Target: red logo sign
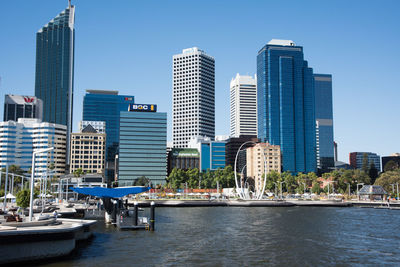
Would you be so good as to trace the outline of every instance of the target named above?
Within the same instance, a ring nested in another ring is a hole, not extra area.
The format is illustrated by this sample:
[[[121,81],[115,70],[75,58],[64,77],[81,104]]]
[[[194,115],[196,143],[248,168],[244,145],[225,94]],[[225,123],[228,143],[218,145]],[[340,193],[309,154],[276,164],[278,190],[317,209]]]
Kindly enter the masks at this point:
[[[125,97],[125,99],[124,97],[125,101],[132,101],[132,97]]]
[[[35,98],[25,97],[24,98],[24,99],[26,103],[30,103],[34,102]]]

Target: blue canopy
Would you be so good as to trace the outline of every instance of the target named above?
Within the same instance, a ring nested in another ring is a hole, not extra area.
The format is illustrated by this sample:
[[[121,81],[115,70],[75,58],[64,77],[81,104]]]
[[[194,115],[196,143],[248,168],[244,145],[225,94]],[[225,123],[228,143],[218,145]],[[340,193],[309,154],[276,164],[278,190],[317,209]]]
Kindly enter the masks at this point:
[[[151,187],[135,186],[133,187],[123,187],[115,188],[93,187],[71,187],[72,190],[78,193],[99,197],[118,198],[131,194],[136,194],[141,193],[147,191],[151,189]]]

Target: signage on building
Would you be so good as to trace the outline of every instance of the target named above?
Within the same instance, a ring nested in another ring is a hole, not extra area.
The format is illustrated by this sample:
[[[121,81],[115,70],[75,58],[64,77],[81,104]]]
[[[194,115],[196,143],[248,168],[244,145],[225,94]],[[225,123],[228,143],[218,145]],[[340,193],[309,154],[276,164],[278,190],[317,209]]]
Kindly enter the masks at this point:
[[[24,96],[24,99],[26,103],[33,103],[35,99],[34,97],[28,97]]]
[[[124,100],[127,101],[131,101],[134,99],[131,97],[125,97]]]
[[[128,111],[145,112],[156,112],[157,110],[157,105],[145,104],[131,104],[129,105],[129,109]]]

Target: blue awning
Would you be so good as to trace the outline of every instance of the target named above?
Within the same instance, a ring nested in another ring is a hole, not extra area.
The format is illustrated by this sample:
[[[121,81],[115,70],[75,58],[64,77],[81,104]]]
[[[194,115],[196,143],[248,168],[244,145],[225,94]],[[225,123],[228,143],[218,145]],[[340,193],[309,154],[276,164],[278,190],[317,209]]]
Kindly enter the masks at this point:
[[[118,198],[131,194],[136,194],[141,193],[147,191],[151,189],[150,187],[136,186],[132,187],[125,187],[115,188],[93,187],[71,187],[72,190],[78,193],[99,197]]]

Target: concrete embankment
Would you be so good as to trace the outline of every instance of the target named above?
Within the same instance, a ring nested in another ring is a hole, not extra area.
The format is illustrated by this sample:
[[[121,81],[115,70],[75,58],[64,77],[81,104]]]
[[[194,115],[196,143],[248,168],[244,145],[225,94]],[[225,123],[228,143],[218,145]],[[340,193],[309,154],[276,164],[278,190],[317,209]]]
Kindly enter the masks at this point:
[[[219,201],[213,200],[214,201],[204,200],[154,200],[157,207],[229,207],[282,207],[301,206],[305,206],[336,207],[348,207],[353,205],[349,202],[323,201],[299,201],[261,200],[223,200]],[[141,207],[149,207],[152,200],[147,200],[143,201],[139,201],[138,204]],[[133,205],[133,201],[128,204]]]

